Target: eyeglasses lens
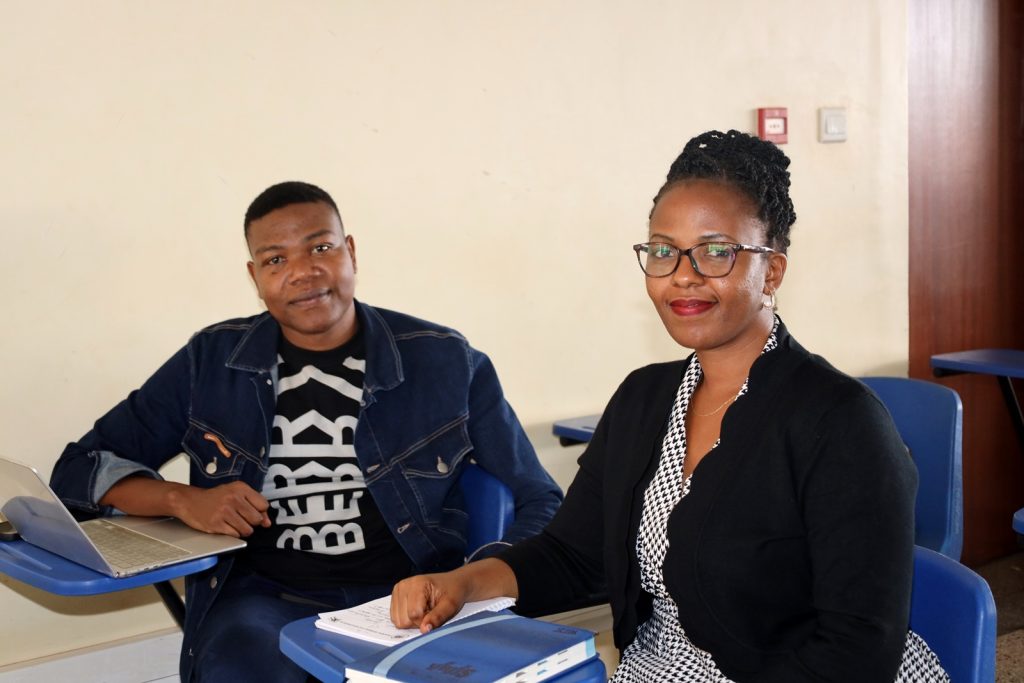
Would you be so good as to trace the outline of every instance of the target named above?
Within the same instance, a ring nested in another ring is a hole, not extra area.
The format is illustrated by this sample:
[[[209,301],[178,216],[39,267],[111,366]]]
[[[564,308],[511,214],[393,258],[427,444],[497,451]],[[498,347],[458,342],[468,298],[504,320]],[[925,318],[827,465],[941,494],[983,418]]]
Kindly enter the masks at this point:
[[[647,274],[655,277],[667,275],[674,271],[679,255],[676,249],[668,245],[653,243],[645,245],[638,255],[644,270]]]
[[[723,244],[709,243],[697,246],[691,253],[698,266],[698,271],[702,274],[709,277],[719,277],[727,275],[731,271],[735,256],[735,250],[729,245]]]
[[[720,277],[730,274],[737,253],[732,245],[719,243],[705,243],[692,248],[690,255],[698,273],[707,277]],[[681,257],[678,249],[671,245],[656,243],[648,243],[638,253],[639,260],[646,274],[653,277],[662,277],[672,274],[676,269]]]

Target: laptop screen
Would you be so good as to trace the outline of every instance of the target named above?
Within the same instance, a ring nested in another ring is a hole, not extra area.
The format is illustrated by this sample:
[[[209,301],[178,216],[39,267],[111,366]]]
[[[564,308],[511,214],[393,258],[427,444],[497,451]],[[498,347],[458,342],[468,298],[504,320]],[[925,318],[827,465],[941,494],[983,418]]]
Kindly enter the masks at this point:
[[[98,571],[109,573],[109,566],[68,510],[34,468],[0,457],[0,511],[15,527],[20,535],[28,542]]]

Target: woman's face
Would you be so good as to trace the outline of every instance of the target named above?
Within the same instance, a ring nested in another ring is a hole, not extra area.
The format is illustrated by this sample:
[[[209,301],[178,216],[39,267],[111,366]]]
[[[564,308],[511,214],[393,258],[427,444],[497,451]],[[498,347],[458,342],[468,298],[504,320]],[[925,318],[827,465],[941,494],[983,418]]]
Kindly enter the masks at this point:
[[[688,258],[683,257],[674,273],[666,277],[646,279],[648,293],[670,335],[679,345],[699,351],[738,349],[765,339],[773,323],[773,312],[763,306],[769,299],[767,292],[776,290],[782,281],[786,265],[785,255],[739,252],[731,273],[723,277],[711,278],[702,276],[693,269]],[[727,184],[704,180],[680,182],[667,191],[656,204],[650,220],[649,241],[668,243],[680,249],[686,249],[702,242],[717,241],[766,246],[765,226],[756,214],[756,208],[747,197]]]

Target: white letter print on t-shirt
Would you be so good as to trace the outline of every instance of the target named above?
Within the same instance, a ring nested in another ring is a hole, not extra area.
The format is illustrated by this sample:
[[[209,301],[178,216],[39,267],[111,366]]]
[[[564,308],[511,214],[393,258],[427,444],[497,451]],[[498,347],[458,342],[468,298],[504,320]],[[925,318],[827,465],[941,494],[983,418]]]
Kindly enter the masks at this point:
[[[363,549],[365,545],[362,528],[359,524],[359,500],[367,494],[365,482],[357,461],[353,444],[357,419],[356,415],[342,415],[332,421],[314,409],[293,420],[275,414],[274,427],[281,434],[282,444],[272,444],[268,468],[262,491],[276,514],[275,525],[283,528],[275,543],[278,548],[302,550],[329,555],[339,555]],[[312,380],[337,392],[339,401],[353,400],[357,406],[363,392],[361,386],[354,386],[343,378],[324,373],[308,364],[297,374],[279,379],[278,396],[288,391],[301,391]],[[365,372],[365,361],[348,358],[344,364],[351,370]]]

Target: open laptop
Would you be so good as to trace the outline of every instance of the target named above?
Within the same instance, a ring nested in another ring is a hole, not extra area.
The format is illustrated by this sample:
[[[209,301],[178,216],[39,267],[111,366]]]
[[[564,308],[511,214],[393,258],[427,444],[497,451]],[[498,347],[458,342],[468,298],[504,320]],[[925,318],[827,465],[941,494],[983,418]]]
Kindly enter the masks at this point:
[[[0,457],[0,511],[14,526],[25,541],[101,573],[114,577],[124,577],[176,563],[237,549],[246,546],[245,540],[219,534],[210,534],[195,530],[175,518],[126,516],[104,517],[79,523],[34,468]]]

